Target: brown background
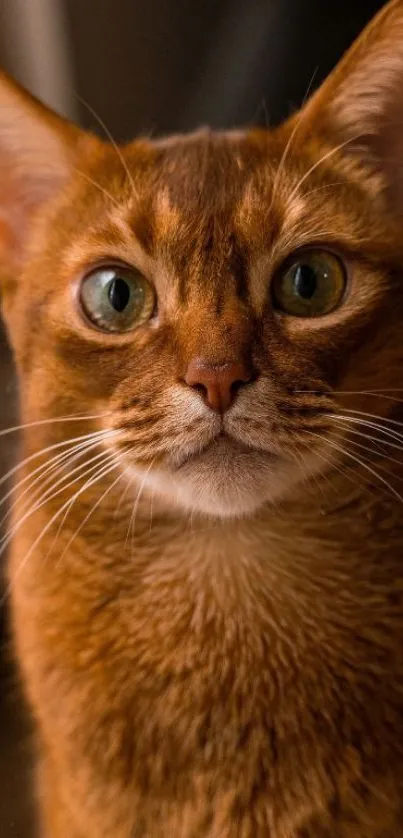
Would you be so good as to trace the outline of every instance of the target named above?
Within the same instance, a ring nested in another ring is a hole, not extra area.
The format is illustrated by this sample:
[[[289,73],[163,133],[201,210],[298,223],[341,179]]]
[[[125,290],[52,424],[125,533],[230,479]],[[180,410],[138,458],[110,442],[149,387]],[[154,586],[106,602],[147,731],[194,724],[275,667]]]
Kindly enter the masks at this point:
[[[85,99],[104,121],[116,139],[123,140],[143,131],[149,134],[190,129],[204,123],[223,128],[253,122],[277,122],[304,98],[309,85],[316,87],[381,3],[372,0],[170,0],[0,0],[0,64],[55,108],[97,131],[101,130],[90,110],[77,99],[75,92]],[[9,664],[6,608],[0,607],[0,635],[3,651],[0,657],[0,838],[31,838],[33,834],[29,733],[13,669]],[[16,415],[16,392],[10,355],[0,321],[0,428],[11,426]],[[15,434],[0,437],[0,476],[5,472],[16,453]]]

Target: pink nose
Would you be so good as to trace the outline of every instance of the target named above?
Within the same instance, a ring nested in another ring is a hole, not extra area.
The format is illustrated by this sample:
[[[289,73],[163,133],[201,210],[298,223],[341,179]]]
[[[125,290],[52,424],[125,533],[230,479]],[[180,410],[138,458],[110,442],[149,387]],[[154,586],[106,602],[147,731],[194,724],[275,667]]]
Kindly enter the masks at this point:
[[[201,393],[206,404],[214,411],[222,414],[229,409],[241,387],[251,381],[252,376],[246,365],[241,362],[227,362],[215,364],[200,358],[195,358],[190,361],[184,380],[188,385]]]

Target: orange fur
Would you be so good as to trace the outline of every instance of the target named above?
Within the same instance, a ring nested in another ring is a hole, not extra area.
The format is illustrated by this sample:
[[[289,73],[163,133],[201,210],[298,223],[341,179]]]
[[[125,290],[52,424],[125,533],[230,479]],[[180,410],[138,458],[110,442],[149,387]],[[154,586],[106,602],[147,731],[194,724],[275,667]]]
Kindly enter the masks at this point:
[[[16,651],[38,731],[40,808],[48,838],[376,838],[403,837],[403,536],[400,402],[403,312],[400,149],[403,135],[399,110],[403,70],[403,1],[392,0],[300,113],[275,130],[215,134],[207,131],[155,142],[140,140],[118,149],[58,120],[5,77],[0,78],[0,271],[4,313],[19,372],[23,434],[21,465],[15,483],[9,573]],[[131,332],[107,334],[91,326],[81,314],[76,295],[84,274],[103,261],[136,266],[154,286],[158,305],[152,320]],[[340,253],[347,266],[349,287],[344,303],[323,318],[286,317],[273,310],[270,288],[273,276],[292,254],[309,245]],[[214,370],[242,364],[250,376],[224,417],[212,411],[184,379],[193,358],[207,358]],[[96,433],[79,452],[74,444]]]

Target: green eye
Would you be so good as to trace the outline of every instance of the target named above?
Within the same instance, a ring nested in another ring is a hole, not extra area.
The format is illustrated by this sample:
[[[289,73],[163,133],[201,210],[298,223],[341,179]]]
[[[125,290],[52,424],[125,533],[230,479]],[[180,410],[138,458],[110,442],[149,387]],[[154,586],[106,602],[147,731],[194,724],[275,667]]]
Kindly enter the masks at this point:
[[[148,321],[152,316],[155,306],[155,292],[151,285],[140,272],[133,268],[113,266],[106,266],[95,269],[83,280],[80,291],[80,301],[85,313],[92,323],[101,330],[118,333],[127,332]]]
[[[316,317],[331,313],[341,302],[346,288],[346,274],[344,266],[339,258],[327,251],[313,250],[303,252],[287,263],[275,276],[272,288],[272,297],[275,308],[289,315],[300,317]]]

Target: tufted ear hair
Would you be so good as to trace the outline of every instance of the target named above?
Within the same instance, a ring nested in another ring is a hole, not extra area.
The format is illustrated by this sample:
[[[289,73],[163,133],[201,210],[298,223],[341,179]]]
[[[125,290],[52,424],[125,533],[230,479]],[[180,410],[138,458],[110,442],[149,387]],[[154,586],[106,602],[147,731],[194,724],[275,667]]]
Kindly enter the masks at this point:
[[[403,0],[390,0],[370,23],[319,89],[308,102],[301,113],[294,118],[302,121],[310,136],[326,137],[334,148],[338,145],[343,155],[354,155],[357,162],[361,161],[367,175],[377,175],[380,188],[385,188],[396,201],[395,208],[403,213]]]

